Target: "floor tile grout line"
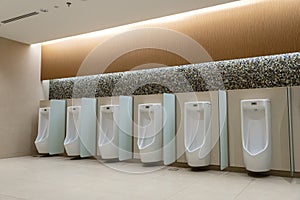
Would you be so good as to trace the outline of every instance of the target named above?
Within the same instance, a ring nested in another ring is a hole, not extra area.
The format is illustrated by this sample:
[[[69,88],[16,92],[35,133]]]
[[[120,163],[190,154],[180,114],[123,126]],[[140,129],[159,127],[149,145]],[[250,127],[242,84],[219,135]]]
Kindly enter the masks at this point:
[[[2,196],[13,198],[17,200],[27,200],[27,199],[20,197],[18,197],[14,196],[1,193],[0,194]]]
[[[165,198],[165,200],[168,200],[175,196],[179,193],[184,191],[190,187],[192,185],[198,182],[200,182],[200,180],[195,180],[194,182],[189,184],[190,185],[187,185],[178,191],[168,197]],[[222,173],[221,173],[216,176],[221,176],[224,174]]]
[[[197,180],[195,180],[194,182],[190,184],[185,186],[173,194],[168,197],[165,198],[165,200],[168,200],[175,196],[179,193],[184,191],[185,190],[189,187],[191,186],[189,185],[195,184],[195,183],[199,181]]]
[[[251,179],[245,187],[233,198],[236,199],[249,187],[254,181],[254,179]]]

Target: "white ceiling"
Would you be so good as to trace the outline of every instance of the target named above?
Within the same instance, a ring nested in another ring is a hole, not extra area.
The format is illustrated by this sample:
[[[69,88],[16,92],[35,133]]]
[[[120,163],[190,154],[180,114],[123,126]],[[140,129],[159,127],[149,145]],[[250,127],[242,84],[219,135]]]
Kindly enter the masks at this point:
[[[234,1],[236,0],[0,0],[0,22],[11,18],[37,11],[40,14],[6,24],[0,23],[0,37],[6,38],[29,44],[33,44],[60,38],[96,31],[118,26],[174,14]],[[65,3],[68,1],[73,3],[69,8]],[[49,10],[41,13],[40,8]],[[58,5],[58,8],[53,7]]]

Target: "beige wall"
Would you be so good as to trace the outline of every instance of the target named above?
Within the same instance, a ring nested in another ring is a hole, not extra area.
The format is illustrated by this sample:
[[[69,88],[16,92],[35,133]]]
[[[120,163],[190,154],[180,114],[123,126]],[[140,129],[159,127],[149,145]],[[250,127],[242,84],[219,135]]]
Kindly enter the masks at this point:
[[[271,118],[272,162],[272,170],[278,170],[289,171],[290,169],[289,137],[288,132],[288,113],[287,92],[287,88],[266,88],[264,89],[255,89],[233,90],[228,91],[228,122],[229,144],[229,159],[230,157],[229,165],[235,167],[244,167],[242,151],[241,126],[241,118],[240,101],[244,99],[258,99],[265,98],[270,99],[271,105]]]
[[[211,92],[207,92],[185,93],[180,93],[176,94],[176,123],[177,129],[176,133],[177,153],[177,162],[187,163],[185,152],[184,141],[183,111],[184,105],[185,102],[198,101],[210,101],[212,106],[211,116],[212,120],[212,143],[211,160],[211,164],[214,165],[220,165],[219,158],[219,125],[218,127],[219,121],[219,117],[218,112],[219,114],[218,103],[218,91],[215,91]]]
[[[1,94],[0,104],[0,158],[30,155],[35,146],[32,142],[33,135],[36,135],[37,131],[39,102],[43,95],[42,86],[40,80],[40,71],[41,53],[40,46],[31,46],[11,41],[6,39],[0,38],[0,96]]]
[[[291,90],[291,96],[292,106],[291,111],[292,109],[292,121],[293,129],[292,127],[293,133],[293,140],[294,154],[295,170],[296,172],[300,172],[300,122],[300,87],[298,86],[296,87],[292,87]]]

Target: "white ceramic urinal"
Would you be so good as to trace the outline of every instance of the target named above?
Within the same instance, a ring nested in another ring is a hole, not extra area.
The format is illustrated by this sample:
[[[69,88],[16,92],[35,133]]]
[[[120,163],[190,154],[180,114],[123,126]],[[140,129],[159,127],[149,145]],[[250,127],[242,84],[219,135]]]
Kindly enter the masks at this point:
[[[187,160],[189,166],[196,167],[208,166],[210,163],[211,141],[211,106],[210,102],[206,101],[200,101],[198,102],[186,102],[184,105],[184,140],[186,152],[186,156]]]
[[[141,161],[145,163],[158,162],[162,160],[162,123],[163,125],[162,116],[162,106],[159,102],[155,104],[139,104],[138,109],[138,147],[140,151],[140,155]]]
[[[39,153],[44,154],[49,153],[49,149],[48,145],[49,139],[49,131],[50,107],[45,107],[47,108],[40,108],[39,111],[39,117],[38,132],[37,139],[36,137],[35,144],[37,149]]]
[[[119,106],[117,105],[103,105],[105,106],[100,106],[100,119],[99,138],[98,145],[99,149],[102,159],[114,159],[119,157],[119,150],[118,146],[119,140],[119,130],[118,126],[119,110]]]
[[[241,117],[242,139],[243,153],[244,163],[247,170],[254,172],[265,172],[271,170],[271,125],[270,104],[270,100],[266,99],[252,99],[248,100],[241,100]]]
[[[64,146],[66,150],[68,156],[79,156],[80,154],[80,147],[79,128],[79,116],[81,108],[80,106],[69,106],[67,109],[67,124],[66,137],[64,141]]]

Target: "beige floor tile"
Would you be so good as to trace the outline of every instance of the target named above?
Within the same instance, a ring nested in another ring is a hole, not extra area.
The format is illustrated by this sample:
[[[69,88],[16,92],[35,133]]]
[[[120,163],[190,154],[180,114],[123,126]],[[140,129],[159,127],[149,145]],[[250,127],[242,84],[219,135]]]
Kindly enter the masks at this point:
[[[0,199],[3,200],[24,200],[24,199],[11,196],[4,195],[0,194]]]
[[[141,199],[146,200],[181,199],[220,199],[224,200],[229,199],[281,199],[282,195],[286,199],[299,199],[300,187],[300,179],[293,179],[276,177],[254,178],[250,177],[246,174],[224,172],[218,171],[203,171],[195,172],[185,168],[176,168],[178,171],[170,170],[175,168],[153,166],[155,167],[145,167],[139,163],[129,163],[121,162],[100,164],[97,160],[88,159],[80,160],[70,160],[70,158],[60,157],[23,157],[19,158],[5,159],[0,160],[0,200],[51,200],[55,199],[70,200],[100,200],[111,200]]]
[[[287,199],[292,200],[299,200],[300,198],[300,183],[295,183],[292,178],[272,177],[266,177],[264,178],[258,178],[253,181],[238,197],[237,199],[245,200],[270,200],[268,199],[277,200]]]

